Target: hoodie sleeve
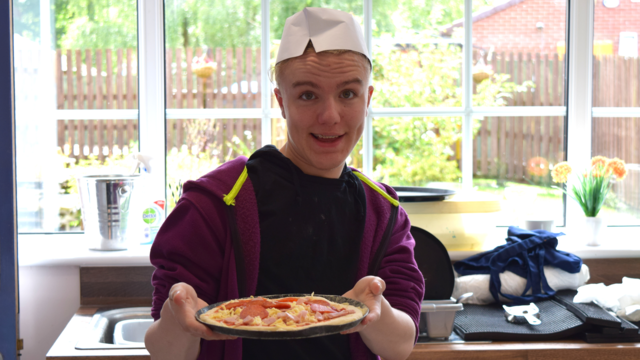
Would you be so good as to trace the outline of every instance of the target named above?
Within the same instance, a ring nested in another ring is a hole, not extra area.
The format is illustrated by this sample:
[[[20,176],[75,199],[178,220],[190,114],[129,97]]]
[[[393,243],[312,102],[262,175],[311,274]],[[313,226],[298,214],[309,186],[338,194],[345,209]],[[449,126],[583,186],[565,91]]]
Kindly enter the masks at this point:
[[[156,321],[160,316],[160,311],[168,295],[170,288],[176,283],[183,282],[193,286],[199,298],[210,304],[217,299],[221,287],[224,263],[225,246],[227,234],[226,218],[222,203],[219,199],[205,199],[207,206],[212,206],[216,213],[205,216],[199,203],[203,202],[203,198],[195,202],[191,200],[194,194],[183,197],[165,221],[158,234],[151,249],[150,258],[152,265],[156,267],[152,277],[152,284],[154,288],[152,307],[152,316]]]
[[[393,308],[403,311],[414,321],[416,330],[416,341],[419,334],[419,320],[425,285],[423,277],[415,261],[414,254],[415,241],[410,233],[411,224],[405,211],[400,207],[398,213],[398,217],[391,237],[388,246],[386,254],[382,261],[381,266],[378,272],[378,276],[385,280],[386,284],[385,297]]]

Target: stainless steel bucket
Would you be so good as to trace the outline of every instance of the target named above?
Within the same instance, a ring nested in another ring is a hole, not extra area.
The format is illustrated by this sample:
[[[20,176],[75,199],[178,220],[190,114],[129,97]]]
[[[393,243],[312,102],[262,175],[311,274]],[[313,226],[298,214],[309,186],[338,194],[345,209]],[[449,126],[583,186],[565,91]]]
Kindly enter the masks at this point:
[[[85,235],[90,241],[90,249],[97,250],[123,250],[127,248],[126,240],[132,206],[132,195],[139,175],[90,175],[78,177],[78,188],[80,193],[82,214]]]

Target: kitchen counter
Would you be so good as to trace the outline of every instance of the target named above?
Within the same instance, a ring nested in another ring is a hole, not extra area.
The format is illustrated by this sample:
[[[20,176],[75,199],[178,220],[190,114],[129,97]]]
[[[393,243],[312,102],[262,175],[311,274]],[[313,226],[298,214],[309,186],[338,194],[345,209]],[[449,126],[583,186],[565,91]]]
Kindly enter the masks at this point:
[[[579,339],[542,342],[505,342],[483,343],[453,344],[416,344],[409,360],[458,359],[560,359],[636,359],[640,359],[640,343],[588,344]],[[117,359],[122,360],[145,360],[150,359],[149,353],[143,349],[117,350],[76,350],[74,346],[81,334],[85,332],[97,307],[81,307],[71,320],[47,354],[46,359],[65,360],[81,360],[85,358],[95,360]]]
[[[409,358],[410,360],[465,359],[560,359],[566,360],[579,359],[640,359],[640,343],[626,343],[590,344],[578,339],[573,340],[563,340],[543,342],[506,342],[455,344],[417,344]]]

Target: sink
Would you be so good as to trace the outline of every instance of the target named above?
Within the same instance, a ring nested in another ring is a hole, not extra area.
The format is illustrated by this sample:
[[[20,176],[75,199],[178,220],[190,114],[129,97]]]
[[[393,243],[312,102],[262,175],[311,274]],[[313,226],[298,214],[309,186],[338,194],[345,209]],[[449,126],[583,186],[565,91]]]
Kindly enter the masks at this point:
[[[99,309],[93,316],[86,334],[76,343],[75,348],[79,350],[118,349],[145,349],[144,336],[148,327],[153,323],[150,307],[133,307],[129,308],[107,309]]]
[[[127,320],[123,320],[115,324],[113,337],[115,345],[136,345],[140,343],[144,343],[144,339],[146,332],[154,321],[153,319],[131,319]]]

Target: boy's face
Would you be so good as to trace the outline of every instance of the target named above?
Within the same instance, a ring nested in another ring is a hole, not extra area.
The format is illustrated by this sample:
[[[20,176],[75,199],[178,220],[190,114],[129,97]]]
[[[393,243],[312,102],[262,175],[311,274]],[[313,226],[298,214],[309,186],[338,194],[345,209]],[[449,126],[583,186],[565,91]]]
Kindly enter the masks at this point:
[[[280,71],[278,82],[279,87],[274,91],[284,118],[287,120],[288,134],[288,141],[281,151],[305,173],[311,175],[332,178],[337,178],[341,174],[345,161],[355,146],[363,132],[367,109],[374,89],[369,84],[369,62],[358,53],[349,52],[338,55],[324,52],[307,51],[303,55],[288,62]]]

